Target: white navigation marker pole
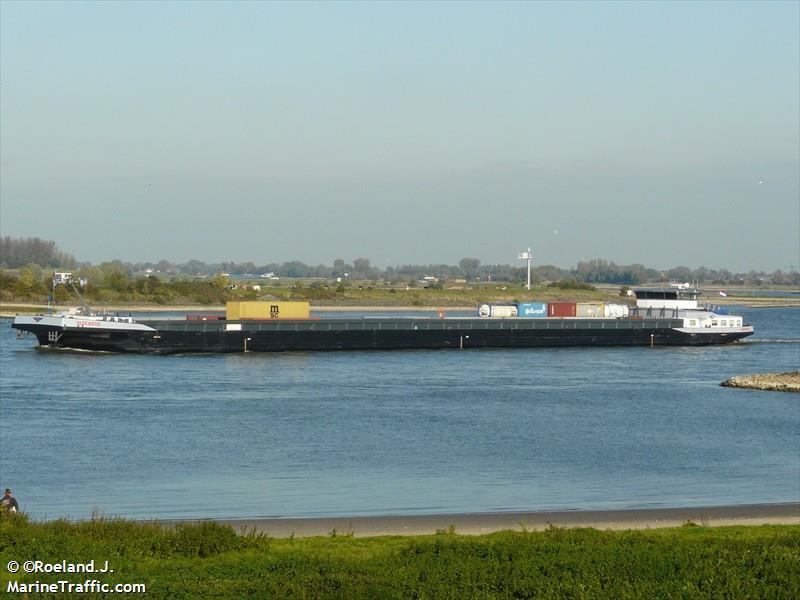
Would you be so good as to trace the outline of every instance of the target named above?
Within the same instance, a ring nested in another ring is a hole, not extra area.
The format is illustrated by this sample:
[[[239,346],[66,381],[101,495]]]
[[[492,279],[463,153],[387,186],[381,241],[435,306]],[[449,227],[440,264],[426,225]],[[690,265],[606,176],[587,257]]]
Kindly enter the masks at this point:
[[[518,255],[518,259],[527,260],[527,289],[530,290],[531,288],[531,265],[532,257],[531,248],[529,247],[527,251],[523,252]]]

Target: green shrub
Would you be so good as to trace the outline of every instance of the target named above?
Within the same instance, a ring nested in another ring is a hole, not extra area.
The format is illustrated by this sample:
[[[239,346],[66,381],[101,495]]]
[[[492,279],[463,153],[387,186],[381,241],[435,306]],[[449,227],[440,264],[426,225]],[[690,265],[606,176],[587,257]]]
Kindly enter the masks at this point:
[[[559,281],[551,282],[547,287],[558,288],[564,290],[588,290],[593,291],[597,289],[590,284],[573,279],[564,279]]]
[[[0,566],[11,560],[73,561],[108,560],[116,573],[96,576],[104,582],[146,582],[148,598],[475,598],[661,598],[792,599],[800,597],[800,526],[777,526],[710,528],[695,526],[658,530],[612,532],[589,529],[549,529],[543,532],[509,531],[480,536],[462,536],[452,527],[430,536],[357,538],[351,530],[314,538],[273,539],[253,533],[238,536],[230,527],[212,522],[167,525],[102,518],[77,523],[65,521],[33,522],[24,515],[1,515],[0,520]],[[15,581],[83,581],[85,574],[73,577],[17,574]],[[12,576],[3,570],[0,575],[3,590]]]

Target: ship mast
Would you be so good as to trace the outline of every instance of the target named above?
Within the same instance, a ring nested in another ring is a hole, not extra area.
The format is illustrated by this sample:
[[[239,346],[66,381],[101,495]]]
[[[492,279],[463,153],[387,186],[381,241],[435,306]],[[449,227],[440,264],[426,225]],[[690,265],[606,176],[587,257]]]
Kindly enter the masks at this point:
[[[518,259],[527,261],[527,289],[530,290],[531,288],[531,266],[532,256],[531,249],[532,248],[528,247],[527,251],[523,251],[518,255]]]

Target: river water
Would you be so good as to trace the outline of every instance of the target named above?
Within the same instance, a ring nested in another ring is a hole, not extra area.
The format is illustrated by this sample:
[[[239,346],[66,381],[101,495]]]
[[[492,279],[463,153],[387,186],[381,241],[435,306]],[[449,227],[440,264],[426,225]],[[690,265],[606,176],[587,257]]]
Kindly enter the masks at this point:
[[[756,335],[736,345],[701,348],[606,348],[300,353],[228,355],[142,356],[38,351],[31,336],[17,341],[9,319],[0,322],[0,487],[12,487],[24,510],[34,517],[86,517],[93,512],[137,518],[284,517],[633,508],[800,501],[800,395],[721,388],[719,382],[734,375],[800,369],[800,308],[738,310],[756,327]]]

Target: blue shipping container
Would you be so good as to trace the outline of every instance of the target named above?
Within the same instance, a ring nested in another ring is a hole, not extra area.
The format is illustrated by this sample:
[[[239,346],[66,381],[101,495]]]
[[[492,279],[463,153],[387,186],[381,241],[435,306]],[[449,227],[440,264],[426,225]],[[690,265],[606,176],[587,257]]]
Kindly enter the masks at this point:
[[[548,314],[547,307],[548,307],[547,303],[520,303],[518,306],[518,317],[537,318],[546,318]]]

